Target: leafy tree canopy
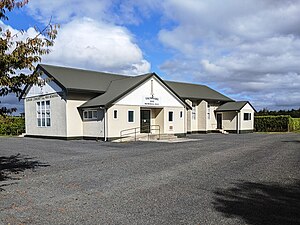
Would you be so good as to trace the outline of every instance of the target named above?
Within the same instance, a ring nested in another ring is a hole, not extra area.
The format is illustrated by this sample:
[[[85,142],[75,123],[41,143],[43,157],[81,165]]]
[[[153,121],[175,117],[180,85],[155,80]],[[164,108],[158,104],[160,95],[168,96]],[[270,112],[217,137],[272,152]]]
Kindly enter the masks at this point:
[[[41,29],[35,26],[36,34],[34,37],[25,38],[23,29],[17,33],[13,33],[8,29],[4,29],[0,27],[0,98],[12,93],[17,97],[21,95],[24,85],[37,83],[39,74],[35,73],[35,65],[41,61],[41,56],[49,53],[50,51],[49,47],[53,46],[57,33],[58,25],[51,25],[51,19],[49,23],[45,28]],[[1,0],[0,5],[0,19],[4,21],[9,20],[7,13],[15,9],[20,8],[29,3],[29,0],[22,0],[18,1],[14,0]],[[0,105],[0,115],[4,115],[16,111],[16,108],[10,109],[6,108]],[[23,72],[28,71],[30,72]]]

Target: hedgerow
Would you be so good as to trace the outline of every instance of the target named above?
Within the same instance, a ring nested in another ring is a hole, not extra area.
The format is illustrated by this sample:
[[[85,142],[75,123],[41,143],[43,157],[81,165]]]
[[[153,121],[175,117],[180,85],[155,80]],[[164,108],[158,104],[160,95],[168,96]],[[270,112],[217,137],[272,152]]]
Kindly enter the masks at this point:
[[[17,135],[21,134],[25,132],[25,122],[24,118],[18,117],[9,116],[3,117],[0,116],[0,135]]]

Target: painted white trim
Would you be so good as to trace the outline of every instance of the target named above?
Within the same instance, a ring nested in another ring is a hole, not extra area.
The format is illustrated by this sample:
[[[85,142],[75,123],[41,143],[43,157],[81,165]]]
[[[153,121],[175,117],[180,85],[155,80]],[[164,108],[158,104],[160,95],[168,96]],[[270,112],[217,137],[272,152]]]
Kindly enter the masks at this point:
[[[135,110],[129,109],[127,111],[127,123],[135,123]],[[133,121],[129,121],[129,112],[132,111],[133,113]]]

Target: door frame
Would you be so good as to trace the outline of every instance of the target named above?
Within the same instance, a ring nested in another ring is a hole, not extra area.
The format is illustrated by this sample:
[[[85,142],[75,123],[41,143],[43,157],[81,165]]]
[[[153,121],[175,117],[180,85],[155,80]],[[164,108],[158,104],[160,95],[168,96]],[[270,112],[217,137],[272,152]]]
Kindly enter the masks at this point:
[[[223,117],[222,113],[217,113],[216,115],[217,125],[217,129],[223,129],[223,122],[222,124]]]
[[[140,109],[140,133],[150,133],[151,131],[151,109]],[[142,111],[149,111],[149,128],[145,129],[142,129],[142,122],[143,124],[142,119]]]

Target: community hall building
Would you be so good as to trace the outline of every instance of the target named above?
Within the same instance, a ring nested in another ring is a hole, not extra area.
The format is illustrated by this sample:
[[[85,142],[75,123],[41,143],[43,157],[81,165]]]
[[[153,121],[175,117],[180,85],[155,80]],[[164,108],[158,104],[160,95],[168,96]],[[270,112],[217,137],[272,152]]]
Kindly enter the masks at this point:
[[[239,133],[252,132],[254,125],[254,109],[248,101],[236,101],[204,85],[176,82],[163,80],[156,73],[150,73],[137,76],[129,76],[40,64],[36,67],[40,75],[39,84],[26,86],[23,95],[25,110],[26,136],[35,137],[74,139],[78,138],[112,140],[127,136],[146,134],[172,134],[180,137],[192,133],[224,132]]]

